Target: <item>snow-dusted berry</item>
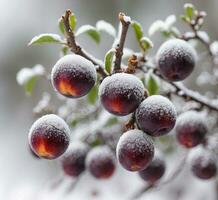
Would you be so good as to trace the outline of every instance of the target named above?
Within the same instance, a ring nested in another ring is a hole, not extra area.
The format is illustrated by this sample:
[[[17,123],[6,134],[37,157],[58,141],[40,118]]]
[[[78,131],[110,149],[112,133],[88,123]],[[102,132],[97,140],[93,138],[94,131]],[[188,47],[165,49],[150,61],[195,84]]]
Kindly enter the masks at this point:
[[[130,130],[126,132],[121,136],[117,145],[116,154],[117,154],[117,158],[122,166],[127,170],[132,171],[139,171],[145,169],[150,163],[153,158],[154,154],[154,147],[153,143],[150,138],[146,134],[139,130],[135,129],[136,130]]]
[[[100,146],[92,149],[88,154],[86,160],[86,166],[89,171],[95,178],[100,179],[105,179],[110,178],[113,174],[115,170],[115,158],[112,151],[111,151],[109,147],[105,146]]]
[[[155,157],[149,165],[148,167],[141,171],[139,171],[139,174],[141,178],[150,184],[152,184],[159,180],[164,174],[165,172],[165,164],[164,160],[158,157]]]
[[[135,110],[143,99],[144,95],[144,87],[142,82],[135,76],[130,74],[122,73],[117,73],[104,79],[100,86],[99,90],[99,94],[102,104],[107,111],[113,114],[121,116],[127,115],[135,111]]]
[[[197,177],[201,179],[209,179],[215,177],[217,172],[217,168],[216,164],[215,159],[210,153],[204,153],[200,155],[199,155],[194,158],[193,159],[191,163],[191,169],[193,174]]]
[[[161,74],[166,80],[171,81],[181,81],[183,80],[190,75],[193,70],[196,63],[196,52],[194,48],[187,42],[183,40],[179,39],[171,39],[162,44],[157,53],[157,63]]]
[[[196,146],[199,144],[204,142],[205,136],[207,132],[207,124],[206,126],[205,121],[203,118],[202,114],[198,112],[194,111],[188,111],[182,114],[178,117],[175,130],[176,130],[176,134],[178,142],[187,148],[191,148]]]
[[[62,119],[56,115],[52,114],[50,114],[42,117],[35,121],[31,128],[29,132],[29,143],[31,148],[34,152],[34,153],[40,157],[48,159],[54,159],[60,156],[65,152],[68,147],[70,139],[70,131],[68,126],[63,119]]]
[[[73,142],[75,143],[71,143],[68,149],[61,159],[61,164],[64,171],[66,175],[70,176],[75,177],[79,176],[85,169],[85,159],[89,149],[87,145],[81,142]]]
[[[167,134],[174,127],[176,120],[176,111],[174,105],[165,97],[158,95],[154,95],[152,96],[151,96],[146,99],[141,103],[136,111],[136,121],[138,125],[143,131],[152,136],[161,136]]]
[[[94,66],[91,62],[84,58],[78,55],[66,55],[59,60],[52,69],[51,78],[53,86],[59,93],[67,97],[74,98],[78,98],[83,96],[87,94],[95,84],[97,77],[96,70]]]

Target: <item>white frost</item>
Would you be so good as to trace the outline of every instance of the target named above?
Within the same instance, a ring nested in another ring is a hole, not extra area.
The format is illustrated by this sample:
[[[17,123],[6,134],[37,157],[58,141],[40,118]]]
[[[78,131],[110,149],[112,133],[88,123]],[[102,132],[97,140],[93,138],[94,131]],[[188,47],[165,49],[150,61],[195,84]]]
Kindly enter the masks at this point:
[[[45,72],[45,70],[43,66],[38,64],[39,65],[37,65],[32,68],[22,68],[17,74],[16,78],[19,85],[23,85],[30,79],[36,76],[39,76],[44,74]]]
[[[106,32],[110,35],[115,38],[116,36],[116,31],[114,27],[109,23],[103,20],[101,20],[96,23],[96,27],[98,31],[102,31]]]

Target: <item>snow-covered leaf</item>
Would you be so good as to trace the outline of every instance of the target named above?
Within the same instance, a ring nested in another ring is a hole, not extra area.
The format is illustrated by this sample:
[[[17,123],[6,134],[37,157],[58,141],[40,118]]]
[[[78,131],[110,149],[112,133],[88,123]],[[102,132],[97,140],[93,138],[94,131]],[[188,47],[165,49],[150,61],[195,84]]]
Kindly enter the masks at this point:
[[[195,12],[195,8],[194,8],[193,4],[189,3],[187,3],[184,5],[185,15],[191,20],[194,16]]]
[[[107,33],[113,37],[115,38],[116,36],[116,31],[114,27],[109,23],[103,20],[101,20],[96,23],[96,27],[98,31],[102,31]]]
[[[133,21],[131,22],[132,28],[133,28],[138,42],[140,43],[140,40],[143,36],[143,30],[141,25],[139,25],[141,24],[135,21]]]
[[[142,37],[140,40],[140,44],[142,45],[140,45],[143,50],[143,51],[147,51],[149,49],[153,47],[153,43],[150,39],[146,37]]]
[[[41,34],[37,36],[36,36],[30,41],[28,45],[30,46],[31,45],[39,44],[54,43],[58,43],[62,44],[64,42],[58,34],[54,34],[46,33],[45,34]]]
[[[86,34],[90,36],[96,43],[99,43],[100,41],[100,34],[98,30],[94,27],[90,25],[84,25],[82,26],[77,30],[76,35],[77,37],[81,35],[82,34]]]
[[[115,49],[113,48],[111,49],[106,53],[104,61],[106,71],[107,71],[110,75],[112,66],[113,58],[115,53]]]
[[[164,30],[164,28],[165,26],[163,21],[159,20],[155,21],[154,24],[153,22],[149,28],[148,33],[149,36],[155,35],[154,34],[163,30]]]
[[[45,74],[45,70],[43,66],[41,65],[37,65],[32,68],[22,68],[17,74],[16,78],[19,85],[23,86],[27,94],[31,94],[38,78],[38,77],[43,75]]]

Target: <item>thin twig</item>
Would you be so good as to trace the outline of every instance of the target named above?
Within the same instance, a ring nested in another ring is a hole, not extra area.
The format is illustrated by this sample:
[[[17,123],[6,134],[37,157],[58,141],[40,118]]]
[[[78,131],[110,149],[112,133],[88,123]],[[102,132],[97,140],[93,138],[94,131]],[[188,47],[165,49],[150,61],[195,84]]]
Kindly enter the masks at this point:
[[[130,25],[130,21],[128,21],[124,18],[126,17],[124,13],[119,13],[119,19],[122,25],[122,30],[119,43],[116,49],[116,53],[115,56],[116,56],[114,64],[114,73],[122,71],[121,70],[121,62],[123,54],[123,50],[124,46],[127,33],[129,25]]]
[[[142,188],[137,192],[133,195],[131,199],[134,200],[138,199],[139,198],[143,195],[148,191],[152,189],[157,189],[162,187],[170,183],[176,178],[178,177],[183,170],[187,160],[188,156],[188,152],[186,152],[184,156],[176,167],[172,174],[164,181],[155,183],[154,184],[150,184],[146,186],[145,186]]]
[[[66,33],[66,34],[68,45],[73,53],[77,54],[87,59],[93,63],[94,65],[98,66],[97,69],[96,69],[99,74],[101,74],[102,78],[104,78],[108,75],[107,74],[104,69],[104,67],[99,61],[89,54],[84,51],[83,50],[77,43],[76,44],[74,32],[72,30],[70,26],[69,18],[71,14],[71,11],[69,10],[67,10],[64,17],[63,15],[62,18],[64,25]]]

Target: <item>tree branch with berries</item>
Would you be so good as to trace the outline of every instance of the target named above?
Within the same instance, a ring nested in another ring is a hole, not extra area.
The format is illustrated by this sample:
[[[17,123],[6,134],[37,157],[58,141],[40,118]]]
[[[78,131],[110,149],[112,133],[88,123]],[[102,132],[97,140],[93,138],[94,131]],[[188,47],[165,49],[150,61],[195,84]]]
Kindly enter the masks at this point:
[[[29,142],[31,149],[39,158],[50,159],[56,159],[61,156],[60,160],[64,173],[68,176],[78,178],[87,169],[96,179],[108,179],[113,175],[118,163],[128,171],[135,172],[148,184],[133,195],[135,199],[143,195],[146,191],[163,186],[179,175],[182,170],[180,165],[173,174],[164,181],[162,177],[167,169],[163,156],[159,156],[157,141],[161,141],[160,138],[176,138],[176,142],[189,151],[196,146],[202,146],[202,153],[193,159],[191,165],[193,174],[200,179],[209,179],[216,176],[216,166],[213,151],[208,148],[209,140],[213,135],[207,133],[217,127],[216,122],[210,130],[205,119],[212,111],[217,121],[218,115],[218,100],[209,98],[196,91],[187,88],[181,81],[188,79],[198,63],[199,54],[190,41],[200,42],[204,46],[215,65],[218,54],[215,49],[216,42],[210,43],[206,32],[201,31],[206,15],[205,11],[199,11],[191,4],[184,4],[184,14],[180,17],[192,30],[181,34],[174,24],[176,19],[174,15],[169,16],[165,21],[159,20],[152,24],[148,31],[149,36],[160,33],[165,40],[158,50],[155,56],[150,56],[149,51],[153,46],[151,39],[146,37],[142,27],[139,22],[133,20],[123,13],[119,13],[120,30],[117,32],[113,25],[103,20],[97,21],[96,26],[84,25],[76,29],[76,16],[68,9],[59,20],[59,28],[62,35],[54,34],[42,34],[33,38],[28,45],[56,43],[60,45],[62,56],[53,67],[50,74],[42,65],[20,70],[17,75],[18,83],[24,86],[26,93],[31,94],[38,79],[45,77],[50,77],[52,88],[57,92],[57,99],[62,103],[61,107],[53,102],[47,93],[35,108],[39,117],[33,124],[29,132]],[[83,49],[81,45],[77,42],[77,38],[83,35],[90,37],[96,44],[100,42],[102,32],[109,34],[115,40],[102,60],[95,57]],[[131,27],[134,31],[140,52],[125,48],[125,42],[128,38],[127,32]],[[77,139],[71,135],[78,130],[80,126],[87,126]],[[188,153],[181,162],[186,165]],[[179,106],[175,104],[178,98],[182,101]],[[106,133],[113,132],[109,137]],[[168,153],[162,152],[165,157]]]

